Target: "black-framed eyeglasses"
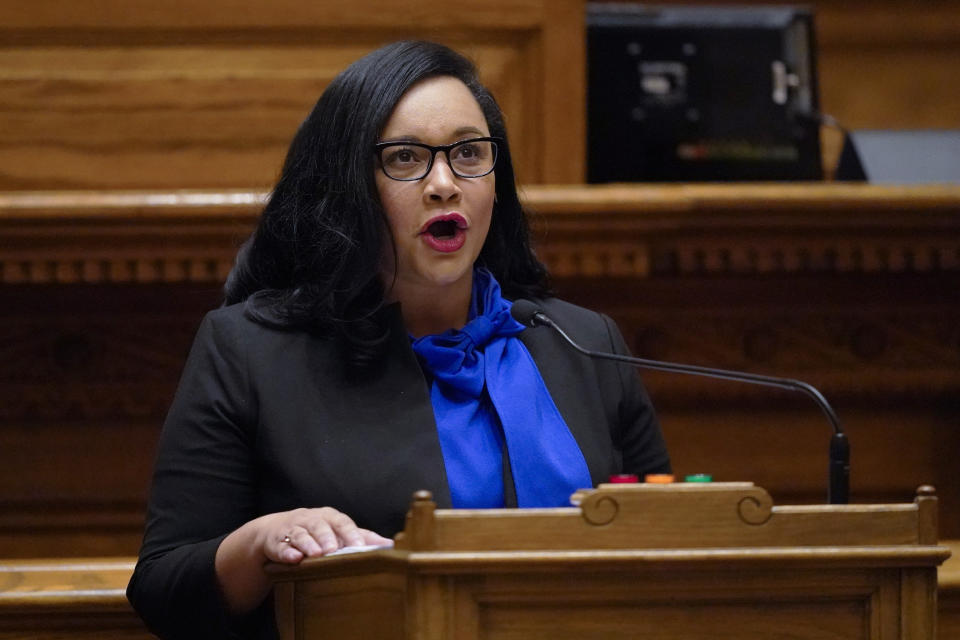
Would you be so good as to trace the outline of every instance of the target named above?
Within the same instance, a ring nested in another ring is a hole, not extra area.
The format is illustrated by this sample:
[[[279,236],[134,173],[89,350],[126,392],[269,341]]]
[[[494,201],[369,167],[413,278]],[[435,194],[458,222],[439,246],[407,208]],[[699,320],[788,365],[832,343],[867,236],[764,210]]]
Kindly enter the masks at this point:
[[[402,181],[413,181],[422,179],[430,173],[437,153],[441,151],[445,153],[448,163],[454,175],[463,178],[479,178],[491,173],[495,168],[498,152],[498,145],[503,143],[499,137],[479,137],[459,141],[448,145],[433,146],[414,142],[381,142],[374,146],[381,169],[386,176],[392,179]]]

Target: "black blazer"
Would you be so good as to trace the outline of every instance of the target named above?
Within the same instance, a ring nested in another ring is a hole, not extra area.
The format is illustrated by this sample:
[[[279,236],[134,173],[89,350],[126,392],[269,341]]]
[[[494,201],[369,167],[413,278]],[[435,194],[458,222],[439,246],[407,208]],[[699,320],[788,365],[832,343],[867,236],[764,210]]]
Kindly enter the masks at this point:
[[[213,565],[217,546],[228,533],[260,515],[302,507],[331,506],[351,516],[361,526],[391,537],[401,529],[413,491],[429,489],[440,507],[450,507],[450,497],[426,379],[413,352],[396,306],[391,309],[395,326],[383,368],[373,379],[357,382],[344,378],[334,344],[306,332],[270,328],[246,318],[241,304],[209,312],[200,327],[161,435],[141,555],[128,589],[128,597],[155,633],[172,637],[222,637],[229,626],[218,591]],[[669,458],[649,400],[631,366],[589,359],[575,352],[548,328],[533,328],[520,334],[559,410],[584,454],[594,485],[617,473],[669,472]],[[556,299],[541,301],[544,310],[576,340],[591,350],[628,352],[614,323],[607,317]],[[241,626],[257,638],[254,624]]]

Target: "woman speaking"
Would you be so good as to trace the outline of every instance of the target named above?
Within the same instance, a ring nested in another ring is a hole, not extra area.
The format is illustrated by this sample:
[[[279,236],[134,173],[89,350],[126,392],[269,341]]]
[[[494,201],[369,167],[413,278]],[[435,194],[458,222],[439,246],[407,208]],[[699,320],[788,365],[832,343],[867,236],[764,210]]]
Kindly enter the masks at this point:
[[[386,545],[401,528],[413,492],[429,489],[441,508],[568,507],[570,494],[620,473],[669,472],[669,458],[648,397],[631,366],[588,359],[568,348],[549,328],[526,329],[510,316],[511,300],[531,297],[582,346],[626,354],[625,342],[609,318],[551,297],[544,268],[531,251],[526,216],[519,202],[502,113],[467,59],[442,45],[402,41],[378,50],[352,64],[330,84],[294,137],[280,177],[227,282],[225,306],[208,314],[199,330],[161,436],[143,545],[127,594],[152,631],[165,638],[276,637],[264,563],[295,563],[351,545]]]

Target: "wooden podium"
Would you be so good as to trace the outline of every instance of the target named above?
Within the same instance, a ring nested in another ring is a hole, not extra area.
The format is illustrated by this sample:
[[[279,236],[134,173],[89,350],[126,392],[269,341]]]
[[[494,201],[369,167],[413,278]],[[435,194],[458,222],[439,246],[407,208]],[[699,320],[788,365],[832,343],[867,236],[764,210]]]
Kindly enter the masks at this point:
[[[618,639],[931,639],[935,634],[937,567],[950,553],[936,541],[937,500],[931,487],[921,487],[913,504],[774,506],[768,492],[750,483],[606,485],[574,494],[574,508],[501,510],[437,510],[428,492],[415,494],[404,531],[397,537],[396,548],[307,560],[298,567],[269,567],[275,582],[277,620],[282,640],[333,638],[495,640]]]

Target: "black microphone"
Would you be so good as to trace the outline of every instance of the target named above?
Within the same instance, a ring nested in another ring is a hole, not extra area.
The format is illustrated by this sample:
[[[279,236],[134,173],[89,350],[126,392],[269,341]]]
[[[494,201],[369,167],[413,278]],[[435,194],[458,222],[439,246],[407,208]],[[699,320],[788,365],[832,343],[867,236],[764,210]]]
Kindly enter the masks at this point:
[[[697,375],[706,377],[750,383],[803,392],[812,398],[826,415],[833,428],[829,456],[829,483],[826,501],[831,504],[847,504],[849,500],[849,443],[834,411],[822,394],[810,384],[799,380],[775,377],[736,371],[639,358],[585,349],[574,341],[533,302],[523,299],[514,300],[511,310],[512,317],[527,327],[546,326],[557,332],[566,342],[579,352],[590,357],[621,362],[648,369]]]

